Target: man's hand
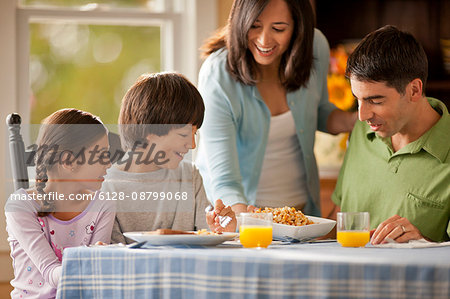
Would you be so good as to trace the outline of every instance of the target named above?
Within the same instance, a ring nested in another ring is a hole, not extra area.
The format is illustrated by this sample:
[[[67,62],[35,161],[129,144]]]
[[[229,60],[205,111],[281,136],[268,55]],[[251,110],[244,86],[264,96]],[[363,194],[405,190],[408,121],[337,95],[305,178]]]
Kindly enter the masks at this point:
[[[416,240],[424,238],[419,231],[414,225],[410,223],[408,219],[401,217],[397,215],[394,215],[380,224],[374,232],[370,243],[374,245],[387,243],[386,239],[388,238],[393,240],[399,243],[404,243],[410,240]]]

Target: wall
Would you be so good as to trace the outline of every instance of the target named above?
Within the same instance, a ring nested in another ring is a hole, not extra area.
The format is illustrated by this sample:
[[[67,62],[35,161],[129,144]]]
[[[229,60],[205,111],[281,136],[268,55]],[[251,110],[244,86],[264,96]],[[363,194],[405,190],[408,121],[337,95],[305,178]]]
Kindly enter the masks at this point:
[[[220,28],[224,26],[226,24],[233,1],[234,0],[218,0],[217,7],[218,12],[217,13],[218,21],[217,19],[218,27],[219,28]]]

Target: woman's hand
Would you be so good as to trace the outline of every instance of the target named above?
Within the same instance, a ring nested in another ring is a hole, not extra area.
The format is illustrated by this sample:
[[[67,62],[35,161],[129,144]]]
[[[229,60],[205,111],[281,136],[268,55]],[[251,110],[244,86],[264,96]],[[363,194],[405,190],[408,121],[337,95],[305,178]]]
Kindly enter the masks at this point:
[[[238,204],[236,204],[231,207],[233,211],[234,211],[236,215],[239,215],[240,213],[251,212],[255,212],[253,211],[257,209],[258,208],[252,205]]]
[[[252,213],[256,211],[255,210],[259,209],[258,208],[252,205],[248,205],[247,207],[247,211],[248,213]]]
[[[386,239],[391,239],[399,243],[404,243],[410,240],[416,240],[424,238],[421,234],[419,230],[412,224],[411,224],[407,218],[404,218],[397,215],[394,215],[380,224],[377,228],[373,234],[371,241],[372,245],[387,243]]]
[[[225,206],[222,201],[219,199],[215,201],[215,205],[214,209],[206,214],[206,218],[208,226],[209,226],[210,230],[218,233],[227,232],[235,232],[236,230],[237,222],[235,213],[230,206]],[[231,218],[231,220],[225,227],[225,228],[221,226],[219,216],[225,217],[227,216]]]
[[[231,207],[233,211],[234,211],[236,215],[239,215],[241,213],[247,212],[247,205],[243,204],[236,204]]]
[[[336,134],[348,132],[352,130],[355,123],[358,118],[357,112],[353,112],[343,111],[338,109],[334,109],[330,114],[327,120],[327,129],[330,134]]]

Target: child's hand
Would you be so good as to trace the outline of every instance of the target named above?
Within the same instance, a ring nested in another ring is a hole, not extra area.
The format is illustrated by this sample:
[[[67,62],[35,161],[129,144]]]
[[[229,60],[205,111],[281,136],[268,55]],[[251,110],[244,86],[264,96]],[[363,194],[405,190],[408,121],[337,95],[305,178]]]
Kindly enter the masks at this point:
[[[236,230],[237,223],[235,214],[232,210],[230,206],[225,206],[221,199],[216,200],[214,210],[207,212],[206,217],[207,223],[211,231],[219,233],[226,232],[235,232]],[[227,216],[231,218],[231,220],[224,228],[220,225],[220,221],[219,216],[223,217]]]
[[[99,241],[98,241],[94,244],[97,246],[104,246],[109,244]]]

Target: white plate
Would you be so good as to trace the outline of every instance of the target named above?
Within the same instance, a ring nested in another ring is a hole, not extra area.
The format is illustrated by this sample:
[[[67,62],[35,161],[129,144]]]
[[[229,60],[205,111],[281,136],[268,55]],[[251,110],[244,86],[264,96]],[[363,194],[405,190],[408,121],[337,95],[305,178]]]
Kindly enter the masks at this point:
[[[189,245],[212,246],[217,245],[229,240],[232,240],[239,235],[236,233],[226,232],[220,235],[193,235],[189,234],[173,235],[156,235],[150,234],[143,232],[125,232],[123,235],[138,242],[146,241],[152,245]]]
[[[302,226],[295,226],[273,223],[273,236],[282,238],[286,236],[301,240],[310,239],[320,237],[325,235],[331,231],[335,225],[336,221],[324,218],[310,216],[306,216],[315,223],[313,224]]]

